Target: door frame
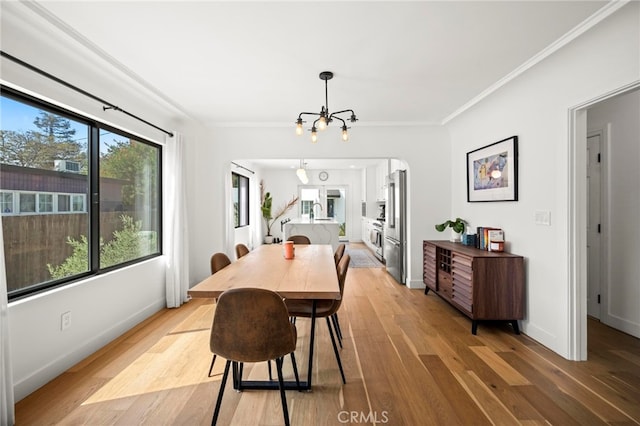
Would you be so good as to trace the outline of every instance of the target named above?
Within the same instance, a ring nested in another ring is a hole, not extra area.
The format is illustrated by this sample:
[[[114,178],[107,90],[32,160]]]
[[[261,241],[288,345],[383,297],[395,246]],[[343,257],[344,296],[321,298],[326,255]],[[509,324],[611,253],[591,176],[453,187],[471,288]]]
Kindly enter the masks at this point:
[[[609,196],[608,189],[608,144],[610,132],[610,128],[608,124],[606,127],[588,131],[586,144],[588,144],[588,138],[595,136],[600,136],[600,141],[599,152],[601,156],[599,176],[600,185],[599,196],[599,205],[600,209],[599,220],[601,227],[599,241],[599,252],[600,266],[598,275],[598,286],[600,297],[598,304],[598,312],[597,319],[601,321],[602,312],[601,307],[607,303],[607,290],[609,279],[608,273],[609,267],[608,247],[609,237],[608,231],[610,228],[608,217]],[[589,277],[589,257],[587,257],[587,280]],[[587,314],[589,314],[589,305],[587,301]],[[587,286],[587,297],[589,294],[589,289]],[[586,192],[590,192],[589,187]],[[586,208],[590,209],[589,204]]]
[[[568,312],[569,316],[568,345],[568,359],[575,360],[587,360],[587,262],[586,235],[587,219],[586,215],[587,199],[587,180],[586,176],[587,154],[586,150],[587,136],[587,110],[596,104],[616,96],[624,94],[640,88],[640,79],[629,84],[572,107],[568,111],[569,148],[568,157],[568,205],[567,226],[568,238],[567,253],[569,261],[568,267],[569,297]]]

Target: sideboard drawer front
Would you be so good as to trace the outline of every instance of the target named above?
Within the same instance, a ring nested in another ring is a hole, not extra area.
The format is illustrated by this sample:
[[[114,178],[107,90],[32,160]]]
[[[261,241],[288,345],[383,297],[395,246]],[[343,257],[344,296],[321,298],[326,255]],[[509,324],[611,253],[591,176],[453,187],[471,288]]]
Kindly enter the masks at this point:
[[[458,285],[454,282],[452,286],[451,297],[451,301],[456,304],[465,311],[469,314],[473,313],[472,297],[470,292],[471,288],[466,286],[462,286]]]
[[[436,276],[437,278],[436,259],[436,246],[426,243],[424,243],[423,277],[423,281],[426,286],[434,290],[438,289],[437,288],[437,283]]]
[[[452,278],[450,274],[440,271],[438,273],[438,291],[442,293],[447,299],[451,299],[452,282]]]
[[[473,267],[473,260],[472,258],[456,253],[452,253],[452,267],[456,267],[462,270],[472,271]]]

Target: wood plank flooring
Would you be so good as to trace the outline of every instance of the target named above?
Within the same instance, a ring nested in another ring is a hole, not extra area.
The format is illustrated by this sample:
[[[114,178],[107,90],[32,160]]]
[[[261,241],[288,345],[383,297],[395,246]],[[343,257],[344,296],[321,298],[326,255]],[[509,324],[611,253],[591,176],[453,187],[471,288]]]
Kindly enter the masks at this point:
[[[480,323],[476,337],[470,333],[471,322],[435,295],[398,285],[383,269],[352,268],[348,271],[344,298],[339,315],[344,338],[340,352],[348,384],[342,385],[324,319],[318,320],[312,392],[286,392],[292,425],[380,424],[401,425],[539,425],[625,425],[640,424],[640,341],[590,320],[589,328],[589,362],[569,362],[523,335],[514,335],[507,324]],[[193,300],[178,309],[162,311],[16,404],[17,425],[209,425],[225,361],[217,359],[213,377],[207,377],[211,356],[208,349],[209,331],[215,306],[212,300]],[[219,421],[221,425],[271,425],[283,423],[278,391],[234,391],[228,380]],[[297,358],[300,374],[306,376],[309,329],[309,320],[297,319],[299,337]],[[246,364],[244,378],[267,378],[266,363]],[[289,357],[285,361],[285,377],[293,376]]]

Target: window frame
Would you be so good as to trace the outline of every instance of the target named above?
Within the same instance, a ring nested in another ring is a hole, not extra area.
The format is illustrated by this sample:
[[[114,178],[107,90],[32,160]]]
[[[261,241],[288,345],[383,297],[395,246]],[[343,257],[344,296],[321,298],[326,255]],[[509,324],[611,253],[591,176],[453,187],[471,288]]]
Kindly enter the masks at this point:
[[[89,242],[88,253],[88,271],[67,277],[34,284],[7,293],[10,302],[78,282],[92,276],[119,269],[163,255],[163,150],[163,146],[150,140],[69,110],[7,86],[0,84],[0,96],[49,112],[86,125],[88,129],[87,153],[88,169],[88,193],[72,193],[42,192],[52,196],[52,211],[42,214],[63,214],[84,213],[88,215],[89,225],[87,238]],[[103,268],[100,268],[100,184],[99,170],[100,148],[100,130],[106,130],[147,145],[157,149],[157,195],[158,223],[157,236],[158,252]],[[13,211],[8,215],[17,215],[24,214],[37,215],[39,207],[39,193],[34,191],[12,190],[0,191],[13,193]],[[20,197],[21,193],[34,194],[35,198],[35,212],[20,212]],[[70,211],[57,212],[57,195],[70,195]],[[83,211],[74,209],[74,196],[82,196]]]
[[[241,174],[234,172],[232,172],[232,205],[235,200],[233,198],[234,192],[237,196],[238,204],[238,210],[237,221],[234,213],[234,229],[250,226],[250,178]],[[238,180],[238,186],[236,189],[233,185],[234,179],[236,176]],[[242,195],[242,188],[246,188],[246,194]],[[242,217],[246,218],[246,223],[242,222]],[[243,181],[246,185],[241,185]]]
[[[0,210],[3,215],[8,215],[15,214],[15,200],[16,198],[13,191],[4,191],[0,190]],[[5,195],[9,196],[10,200],[5,200]],[[6,208],[11,208],[8,212],[4,210],[8,209]]]

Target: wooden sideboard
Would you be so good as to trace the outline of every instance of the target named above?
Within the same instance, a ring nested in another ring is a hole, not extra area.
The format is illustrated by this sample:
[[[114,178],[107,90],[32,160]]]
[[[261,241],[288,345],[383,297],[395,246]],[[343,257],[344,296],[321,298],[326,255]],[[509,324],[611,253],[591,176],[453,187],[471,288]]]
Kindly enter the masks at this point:
[[[518,321],[524,318],[524,292],[525,282],[524,257],[513,254],[480,250],[463,244],[446,241],[423,241],[423,280],[426,286],[425,294],[432,290],[472,320],[472,333],[476,335],[478,321],[487,320],[502,320],[510,322],[516,334],[519,334]]]

